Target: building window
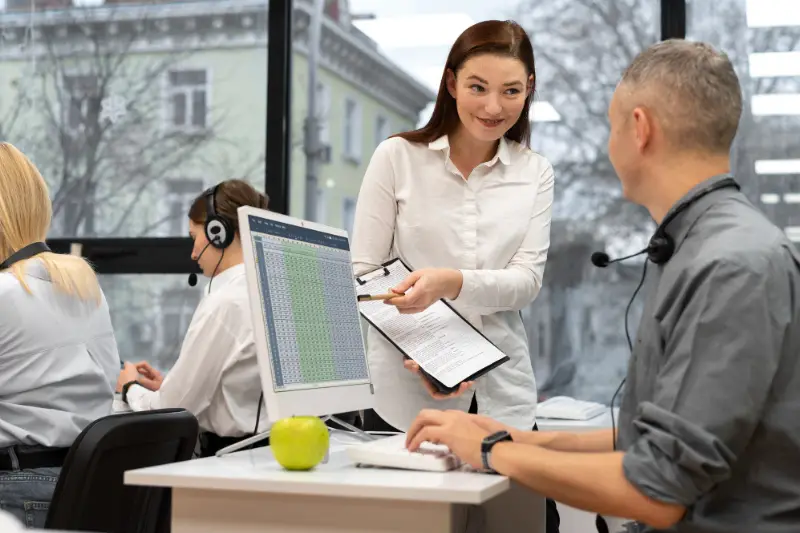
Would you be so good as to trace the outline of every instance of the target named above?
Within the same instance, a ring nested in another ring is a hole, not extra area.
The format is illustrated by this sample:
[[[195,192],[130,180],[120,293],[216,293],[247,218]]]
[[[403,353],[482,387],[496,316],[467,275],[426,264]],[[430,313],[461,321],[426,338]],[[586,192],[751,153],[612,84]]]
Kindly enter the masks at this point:
[[[319,130],[320,156],[321,163],[326,164],[331,163],[331,139],[330,122],[331,92],[330,88],[326,83],[319,82],[317,86],[317,117]]]
[[[208,127],[208,110],[209,76],[207,70],[171,70],[169,74],[169,124],[173,129],[184,130],[201,130]]]
[[[316,219],[315,221],[326,225],[327,219],[327,203],[328,197],[327,193],[326,188],[322,187],[318,187],[317,192]]]
[[[356,199],[352,197],[345,197],[343,200],[343,208],[342,215],[343,227],[348,233],[352,237],[356,205]]]
[[[380,115],[376,117],[375,126],[375,139],[374,139],[376,147],[382,142],[388,138],[390,134],[389,121],[386,117]]]
[[[161,333],[162,349],[165,354],[177,354],[180,349],[184,335],[187,330],[195,310],[200,301],[201,293],[195,289],[182,287],[166,289],[161,293]]]
[[[344,140],[344,156],[348,159],[354,162],[360,162],[361,156],[362,133],[361,108],[360,104],[355,100],[347,97],[345,101]]]
[[[99,85],[97,76],[93,75],[64,75],[63,80],[63,86],[65,93],[65,97],[62,101],[66,103],[66,107],[64,110],[64,121],[67,129],[72,130],[77,130],[85,126],[92,110],[92,105],[96,106],[95,112],[99,112]]]
[[[169,236],[183,236],[187,235],[189,230],[188,211],[191,203],[203,190],[203,184],[202,180],[192,179],[172,179],[167,181],[166,186],[167,190],[166,195],[167,204],[166,211],[166,218],[168,233]]]

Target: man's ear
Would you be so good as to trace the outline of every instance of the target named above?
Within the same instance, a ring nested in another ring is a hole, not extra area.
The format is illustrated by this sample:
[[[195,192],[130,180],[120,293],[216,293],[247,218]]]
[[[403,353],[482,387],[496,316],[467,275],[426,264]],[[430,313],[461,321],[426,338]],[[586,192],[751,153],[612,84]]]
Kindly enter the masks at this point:
[[[447,69],[445,74],[446,80],[446,86],[449,94],[455,99],[456,97],[456,77],[454,73],[451,69]]]
[[[633,110],[632,114],[636,135],[636,141],[638,152],[642,152],[651,144],[654,129],[653,118],[652,114],[646,108],[638,107]]]

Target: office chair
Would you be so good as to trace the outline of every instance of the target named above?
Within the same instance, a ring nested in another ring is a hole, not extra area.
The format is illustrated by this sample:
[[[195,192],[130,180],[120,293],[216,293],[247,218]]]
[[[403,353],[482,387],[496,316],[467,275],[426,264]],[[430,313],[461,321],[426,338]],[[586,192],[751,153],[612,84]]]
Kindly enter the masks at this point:
[[[199,427],[195,416],[182,409],[165,409],[159,410],[111,415],[97,420],[83,430],[71,447],[61,471],[48,512],[45,529],[114,533],[165,533],[170,530],[171,489],[152,487],[126,486],[123,479],[125,471],[191,459],[198,437]]]

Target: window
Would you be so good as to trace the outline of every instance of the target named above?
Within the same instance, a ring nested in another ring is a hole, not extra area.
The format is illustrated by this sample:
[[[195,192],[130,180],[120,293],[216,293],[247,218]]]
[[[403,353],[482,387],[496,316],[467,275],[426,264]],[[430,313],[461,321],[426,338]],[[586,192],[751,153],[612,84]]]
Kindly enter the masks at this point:
[[[88,122],[90,113],[98,113],[98,79],[96,75],[65,75],[64,78],[65,121],[66,127],[70,130],[77,130],[86,127]]]
[[[319,139],[322,151],[321,157],[322,163],[331,163],[331,151],[331,93],[330,86],[323,82],[318,82],[318,99],[317,112],[320,130]]]
[[[121,360],[133,361],[146,360],[162,371],[170,370],[179,354],[182,342],[194,312],[202,296],[204,283],[200,282],[196,287],[188,287],[185,275],[100,275],[99,279],[108,302]]]
[[[266,152],[279,152],[282,138],[273,135],[267,144],[267,72],[279,62],[265,60],[270,51],[286,49],[287,42],[276,36],[267,49],[267,26],[270,16],[284,7],[269,2],[152,0],[146,1],[0,0],[2,24],[0,63],[0,139],[14,143],[34,162],[47,182],[53,205],[53,219],[47,242],[57,251],[69,251],[71,244],[82,241],[84,253],[101,274],[101,282],[108,299],[120,353],[125,360],[161,358],[153,363],[166,371],[178,353],[163,346],[183,338],[188,317],[203,291],[195,286],[196,297],[182,297],[191,263],[186,224],[187,203],[208,184],[235,177],[246,179],[260,190],[265,190]],[[180,235],[164,247],[153,242]],[[140,250],[156,249],[160,251],[145,258]],[[280,104],[272,101],[270,108],[284,112]],[[276,172],[271,183],[283,180]]]
[[[200,299],[200,292],[195,288],[178,286],[164,289],[161,295],[160,345],[157,350],[161,355],[161,360],[168,360],[172,357],[177,357],[184,337]]]
[[[327,215],[327,209],[328,197],[327,190],[324,186],[317,188],[317,203],[316,208],[317,212],[316,221],[324,224],[328,224]]]
[[[164,225],[168,232],[167,235],[187,235],[189,231],[188,211],[190,207],[190,203],[203,191],[203,180],[179,179],[168,180],[166,186],[167,190],[165,215],[167,224]]]
[[[201,130],[207,127],[208,101],[208,72],[204,70],[174,70],[169,72],[170,126],[176,129],[185,130]]]
[[[165,221],[164,198],[167,181],[174,177],[201,176],[210,183],[230,177],[243,177],[261,189],[265,188],[266,67],[263,55],[266,49],[267,3],[170,2],[104,2],[101,8],[84,3],[36,1],[35,12],[27,0],[3,10],[3,44],[0,51],[0,134],[29,155],[47,181],[53,202],[53,225],[50,237],[160,237],[180,228]]]
[[[349,97],[345,99],[344,114],[344,154],[347,159],[355,162],[359,162],[361,158],[362,128],[361,119],[362,121],[361,106],[357,101]]]
[[[382,142],[388,138],[390,134],[389,122],[387,118],[381,115],[378,115],[375,121],[375,137],[374,142],[376,147]]]
[[[722,3],[687,2],[687,39],[706,41],[725,52],[733,63],[742,86],[744,107],[732,153],[732,170],[745,193],[778,227],[785,228],[787,235],[794,240],[800,239],[798,228],[800,221],[800,147],[797,142],[800,131],[800,76],[797,47],[800,42],[800,29],[784,10],[786,3],[775,0],[736,0]]]
[[[622,317],[628,300],[638,282],[637,266],[596,272],[587,259],[596,249],[630,253],[649,234],[648,215],[620,198],[620,186],[607,155],[607,106],[620,76],[634,56],[659,39],[660,3],[619,0],[600,2],[505,0],[461,3],[455,13],[450,0],[427,0],[423,10],[418,3],[378,0],[367,2],[349,2],[350,18],[328,17],[322,29],[318,78],[330,81],[333,123],[341,122],[341,141],[334,134],[335,149],[345,157],[324,167],[321,186],[335,179],[328,191],[331,205],[338,205],[343,229],[351,230],[360,184],[375,147],[392,133],[411,130],[428,121],[449,49],[464,29],[477,22],[490,19],[518,20],[532,38],[536,60],[537,91],[532,108],[532,148],[548,158],[554,166],[558,182],[551,234],[551,245],[542,292],[523,313],[530,344],[530,355],[541,391],[547,395],[568,394],[584,399],[609,403],[629,358]],[[308,62],[297,62],[291,94],[306,95]],[[302,217],[302,187],[296,187],[292,198],[293,214]],[[293,44],[297,54],[308,54],[308,35],[298,34]],[[296,23],[306,28],[310,18],[305,11],[295,11]],[[639,302],[635,303],[629,321],[635,327]],[[298,150],[294,157],[307,157]],[[338,224],[329,211],[329,221]]]
[[[352,237],[356,205],[357,201],[355,197],[345,197],[343,200],[342,223],[343,227],[348,233]]]

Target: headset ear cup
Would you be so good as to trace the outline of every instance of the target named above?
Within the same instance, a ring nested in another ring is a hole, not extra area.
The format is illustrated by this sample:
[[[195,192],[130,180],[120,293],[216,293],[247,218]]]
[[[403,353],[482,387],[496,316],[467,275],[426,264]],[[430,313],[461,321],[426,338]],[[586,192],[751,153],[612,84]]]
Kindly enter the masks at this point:
[[[218,249],[224,249],[232,243],[233,239],[233,234],[225,220],[218,217],[209,217],[206,222],[205,229],[206,238],[212,246]]]
[[[673,239],[669,235],[656,233],[652,238],[648,247],[648,259],[655,264],[664,264],[670,259],[674,252],[675,246]]]

